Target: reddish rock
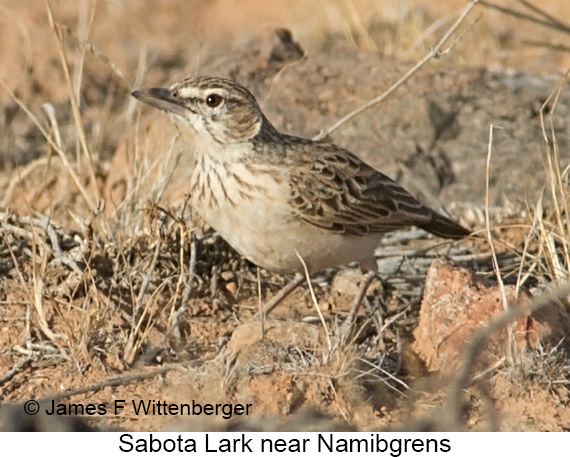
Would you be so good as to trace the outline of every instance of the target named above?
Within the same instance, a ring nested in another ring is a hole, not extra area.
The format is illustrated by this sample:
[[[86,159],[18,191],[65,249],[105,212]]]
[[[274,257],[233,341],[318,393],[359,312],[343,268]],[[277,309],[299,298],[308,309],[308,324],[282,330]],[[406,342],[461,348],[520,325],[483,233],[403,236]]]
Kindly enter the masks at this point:
[[[412,348],[424,362],[429,370],[450,373],[458,367],[462,361],[462,353],[473,334],[504,311],[501,291],[498,285],[487,286],[469,270],[459,267],[448,261],[435,260],[428,271],[421,307],[418,326],[414,332],[415,339]],[[536,347],[547,342],[557,343],[563,337],[570,334],[570,319],[565,308],[557,303],[552,303],[532,314],[527,313],[511,324],[517,345],[519,349]],[[491,363],[504,355],[507,342],[508,329],[503,329],[492,336],[484,360]],[[520,290],[518,300],[514,285],[504,285],[508,306],[517,306],[529,299],[528,295]]]

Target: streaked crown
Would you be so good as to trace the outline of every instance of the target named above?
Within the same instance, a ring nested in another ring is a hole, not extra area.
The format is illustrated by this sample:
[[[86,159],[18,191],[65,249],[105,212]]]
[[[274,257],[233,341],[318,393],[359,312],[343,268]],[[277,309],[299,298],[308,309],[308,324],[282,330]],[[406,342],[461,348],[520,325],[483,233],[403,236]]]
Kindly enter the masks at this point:
[[[169,112],[173,121],[179,125],[189,127],[201,135],[206,134],[210,135],[215,142],[222,144],[238,143],[250,140],[258,133],[263,123],[263,114],[254,96],[244,87],[230,80],[213,77],[192,77],[174,84],[168,89],[144,89],[133,92],[134,96],[142,101],[155,107]]]

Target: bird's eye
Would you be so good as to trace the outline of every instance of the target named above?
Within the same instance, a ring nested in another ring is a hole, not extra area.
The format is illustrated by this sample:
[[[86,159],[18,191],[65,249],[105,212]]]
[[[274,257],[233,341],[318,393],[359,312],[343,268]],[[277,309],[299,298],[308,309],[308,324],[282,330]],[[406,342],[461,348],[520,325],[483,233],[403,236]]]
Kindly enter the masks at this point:
[[[209,95],[206,98],[206,103],[209,107],[214,108],[219,106],[222,104],[223,100],[222,96],[214,93]]]
[[[171,92],[171,97],[174,99],[178,99],[180,98],[180,94],[179,90],[175,90]]]

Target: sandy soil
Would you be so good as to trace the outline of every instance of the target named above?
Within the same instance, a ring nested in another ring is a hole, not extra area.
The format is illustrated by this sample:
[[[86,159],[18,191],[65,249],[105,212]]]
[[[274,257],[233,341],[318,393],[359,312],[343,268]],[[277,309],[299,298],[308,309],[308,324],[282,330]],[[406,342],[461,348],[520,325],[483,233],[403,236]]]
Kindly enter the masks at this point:
[[[257,270],[191,214],[187,201],[190,156],[165,116],[140,105],[128,94],[134,88],[166,85],[195,73],[234,78],[254,92],[269,119],[282,131],[310,138],[384,91],[428,52],[465,6],[466,1],[317,1],[310,16],[304,2],[165,0],[158,1],[52,2],[53,26],[45,3],[5,0],[0,8],[0,61],[0,374],[0,402],[18,405],[30,399],[57,397],[54,404],[107,405],[107,414],[83,415],[90,427],[142,430],[175,429],[190,430],[253,429],[322,430],[345,429],[559,431],[570,428],[568,379],[570,363],[565,340],[570,323],[563,299],[541,314],[528,312],[513,323],[514,339],[505,331],[494,336],[477,359],[469,362],[476,380],[449,399],[454,371],[465,362],[463,350],[477,331],[503,311],[503,296],[510,304],[537,295],[568,276],[565,170],[570,158],[570,93],[565,85],[556,93],[570,60],[564,32],[479,6],[462,26],[463,36],[449,54],[431,62],[387,100],[339,128],[327,138],[351,150],[436,208],[444,207],[477,235],[453,244],[440,242],[415,229],[388,236],[376,252],[381,274],[368,293],[371,312],[363,312],[352,342],[340,348],[335,342],[335,330],[346,314],[362,277],[354,264],[322,273],[313,279],[316,305],[307,286],[298,289],[261,324],[251,319],[259,306]],[[252,415],[234,418],[137,414],[132,404],[140,402],[251,404]],[[6,429],[45,429],[56,423],[6,406],[0,409],[0,424]],[[562,23],[570,24],[570,3],[563,0],[533,2]],[[272,297],[290,279],[260,271],[262,300]],[[304,52],[302,59],[280,42],[274,30],[287,27]],[[485,228],[487,210],[500,274],[496,273]],[[65,414],[56,425],[62,429],[76,429]],[[123,399],[127,406],[116,414],[110,406]],[[503,5],[532,13],[515,1]],[[458,417],[450,415],[450,404],[455,405]],[[455,262],[440,265],[441,257]]]

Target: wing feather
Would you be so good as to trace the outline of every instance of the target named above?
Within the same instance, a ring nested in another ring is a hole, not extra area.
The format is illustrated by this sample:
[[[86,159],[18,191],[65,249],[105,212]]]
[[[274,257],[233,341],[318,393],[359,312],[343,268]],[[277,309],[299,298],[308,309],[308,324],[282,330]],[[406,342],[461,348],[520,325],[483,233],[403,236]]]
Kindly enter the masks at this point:
[[[290,176],[290,201],[300,217],[306,221],[321,228],[345,234],[361,236],[371,233],[385,233],[403,227],[428,223],[433,218],[434,212],[418,200],[392,179],[371,167],[346,150],[331,145],[320,143],[319,154],[312,154],[306,157],[302,164],[293,169]]]

